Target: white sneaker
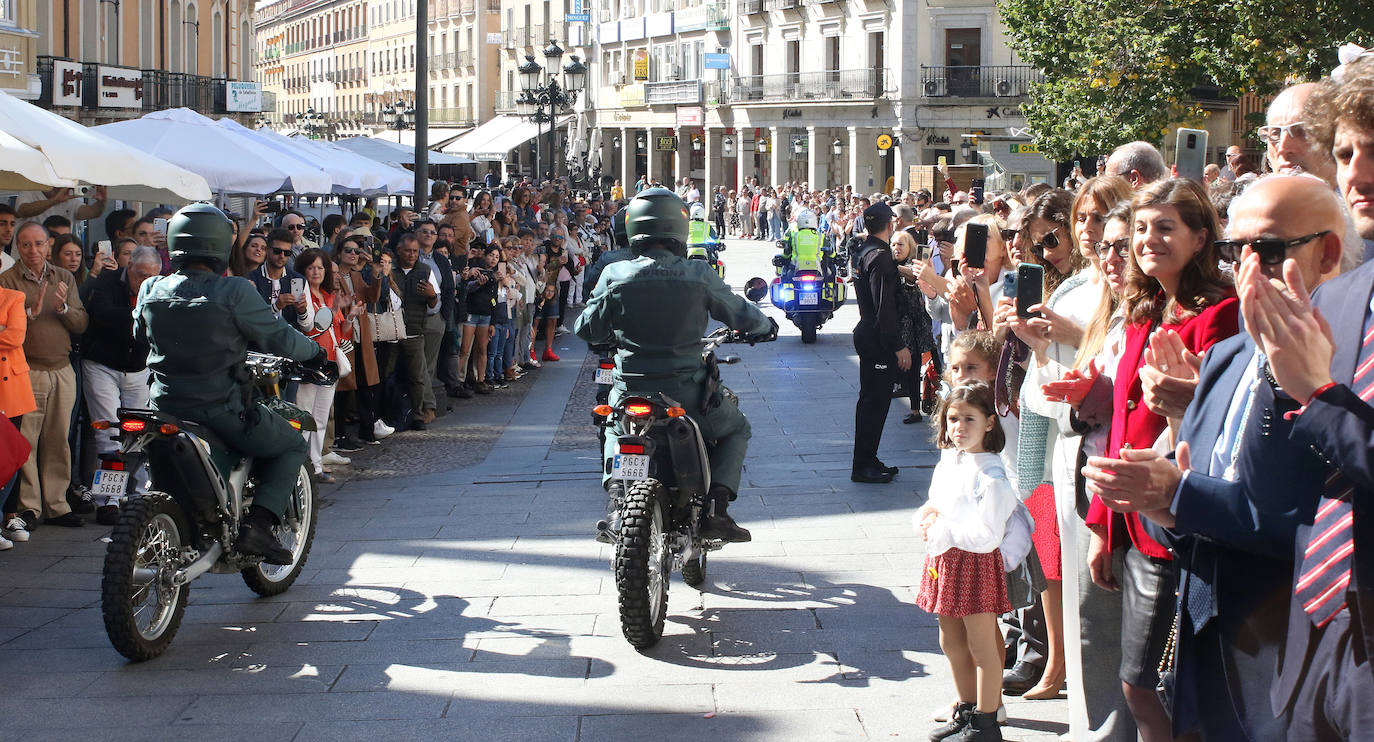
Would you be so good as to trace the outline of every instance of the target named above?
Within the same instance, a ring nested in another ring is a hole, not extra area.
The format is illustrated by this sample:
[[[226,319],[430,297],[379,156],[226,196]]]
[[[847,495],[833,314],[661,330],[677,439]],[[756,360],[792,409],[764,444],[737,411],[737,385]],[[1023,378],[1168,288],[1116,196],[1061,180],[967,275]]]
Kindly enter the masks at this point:
[[[389,426],[380,419],[374,422],[374,439],[380,440],[394,433],[395,429]]]
[[[321,465],[337,465],[339,466],[351,464],[351,459],[332,451],[322,456],[321,461]]]
[[[24,524],[23,520],[16,516],[8,519],[0,529],[0,535],[15,542],[28,542],[30,535]]]
[[[0,551],[12,549],[14,545],[13,541],[10,540],[0,535]]]

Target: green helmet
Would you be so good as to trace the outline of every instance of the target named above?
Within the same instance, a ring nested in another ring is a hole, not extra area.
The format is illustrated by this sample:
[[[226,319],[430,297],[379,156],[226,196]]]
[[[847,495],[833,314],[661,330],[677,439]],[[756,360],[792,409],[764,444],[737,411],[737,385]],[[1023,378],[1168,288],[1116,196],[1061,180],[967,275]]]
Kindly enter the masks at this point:
[[[167,241],[170,259],[174,269],[192,261],[203,262],[222,267],[228,265],[234,240],[232,223],[224,213],[210,203],[198,202],[189,205],[176,212],[168,222]]]
[[[627,214],[627,207],[623,206],[612,216],[612,229],[614,236],[615,243],[617,248],[625,248],[629,246],[629,241],[626,224]]]
[[[661,245],[681,257],[685,257],[685,247],[689,231],[686,207],[681,198],[671,191],[662,187],[654,187],[641,192],[628,204],[626,220],[630,247],[636,255],[642,254],[649,245]]]

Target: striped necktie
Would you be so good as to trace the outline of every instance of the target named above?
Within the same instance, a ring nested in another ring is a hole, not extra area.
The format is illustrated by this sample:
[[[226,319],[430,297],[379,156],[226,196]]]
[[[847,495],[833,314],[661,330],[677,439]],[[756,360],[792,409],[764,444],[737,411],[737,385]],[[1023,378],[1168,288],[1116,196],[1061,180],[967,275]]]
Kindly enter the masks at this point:
[[[1337,470],[1328,476],[1303,557],[1295,592],[1309,618],[1320,628],[1341,612],[1347,605],[1346,595],[1350,582],[1354,547],[1352,498],[1354,485]],[[1352,386],[1367,403],[1374,397],[1374,327],[1369,327],[1364,337],[1359,364],[1353,377]]]

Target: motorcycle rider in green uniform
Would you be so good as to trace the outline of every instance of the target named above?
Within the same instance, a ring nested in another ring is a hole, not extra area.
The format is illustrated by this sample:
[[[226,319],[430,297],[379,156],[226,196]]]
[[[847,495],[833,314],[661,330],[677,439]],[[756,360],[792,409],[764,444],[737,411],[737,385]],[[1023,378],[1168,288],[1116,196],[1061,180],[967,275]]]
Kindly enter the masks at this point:
[[[695,202],[690,205],[687,246],[689,258],[705,259],[714,266],[718,259],[718,235],[715,229],[707,220],[707,210],[705,204],[700,202]]]
[[[194,203],[178,211],[168,222],[167,241],[174,273],[149,279],[141,286],[135,310],[135,333],[150,344],[148,365],[154,376],[150,394],[152,408],[205,426],[235,451],[254,457],[258,465],[253,503],[242,523],[235,546],[240,553],[261,556],[266,564],[289,565],[293,558],[272,532],[285,512],[307,453],[305,438],[282,417],[250,400],[251,381],[245,366],[248,347],[323,368],[328,362],[322,347],[278,318],[247,279],[221,276],[228,265],[233,241],[232,225],[222,211],[206,203]],[[222,474],[229,474],[234,453],[216,450],[213,457]]]
[[[821,272],[828,281],[833,277],[833,255],[825,247],[825,243],[817,228],[818,222],[816,215],[809,209],[803,209],[797,216],[795,226],[786,234],[782,243],[782,254],[775,257],[773,263],[783,272],[812,271]]]
[[[752,536],[727,514],[728,502],[735,500],[751,430],[748,421],[736,405],[717,397],[707,400],[708,368],[702,357],[701,340],[712,317],[759,340],[776,336],[777,324],[744,298],[735,294],[706,263],[685,258],[689,228],[685,204],[672,191],[659,187],[641,192],[627,207],[627,233],[636,258],[607,266],[575,325],[575,333],[590,344],[610,344],[618,347],[610,404],[617,405],[628,396],[664,393],[689,410],[710,445],[711,484],[708,507],[700,532],[702,537],[735,542],[749,541]],[[612,491],[608,521],[616,531],[619,493]],[[605,457],[614,456],[617,436],[607,435]],[[606,473],[602,485],[611,485]]]

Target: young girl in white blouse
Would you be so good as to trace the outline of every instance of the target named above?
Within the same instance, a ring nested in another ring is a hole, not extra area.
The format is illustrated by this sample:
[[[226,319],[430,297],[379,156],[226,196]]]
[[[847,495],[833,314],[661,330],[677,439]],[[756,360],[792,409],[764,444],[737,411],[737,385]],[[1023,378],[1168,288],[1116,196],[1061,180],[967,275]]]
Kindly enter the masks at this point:
[[[923,610],[938,615],[941,648],[949,661],[960,701],[948,723],[931,733],[932,741],[962,733],[960,740],[1002,740],[996,716],[1000,706],[1004,652],[996,622],[997,616],[1010,610],[1001,547],[1009,519],[1019,502],[999,453],[1006,441],[996,413],[992,387],[979,381],[952,388],[937,413],[937,445],[944,450],[933,474],[928,501],[916,512],[915,521],[928,546],[917,603]]]

